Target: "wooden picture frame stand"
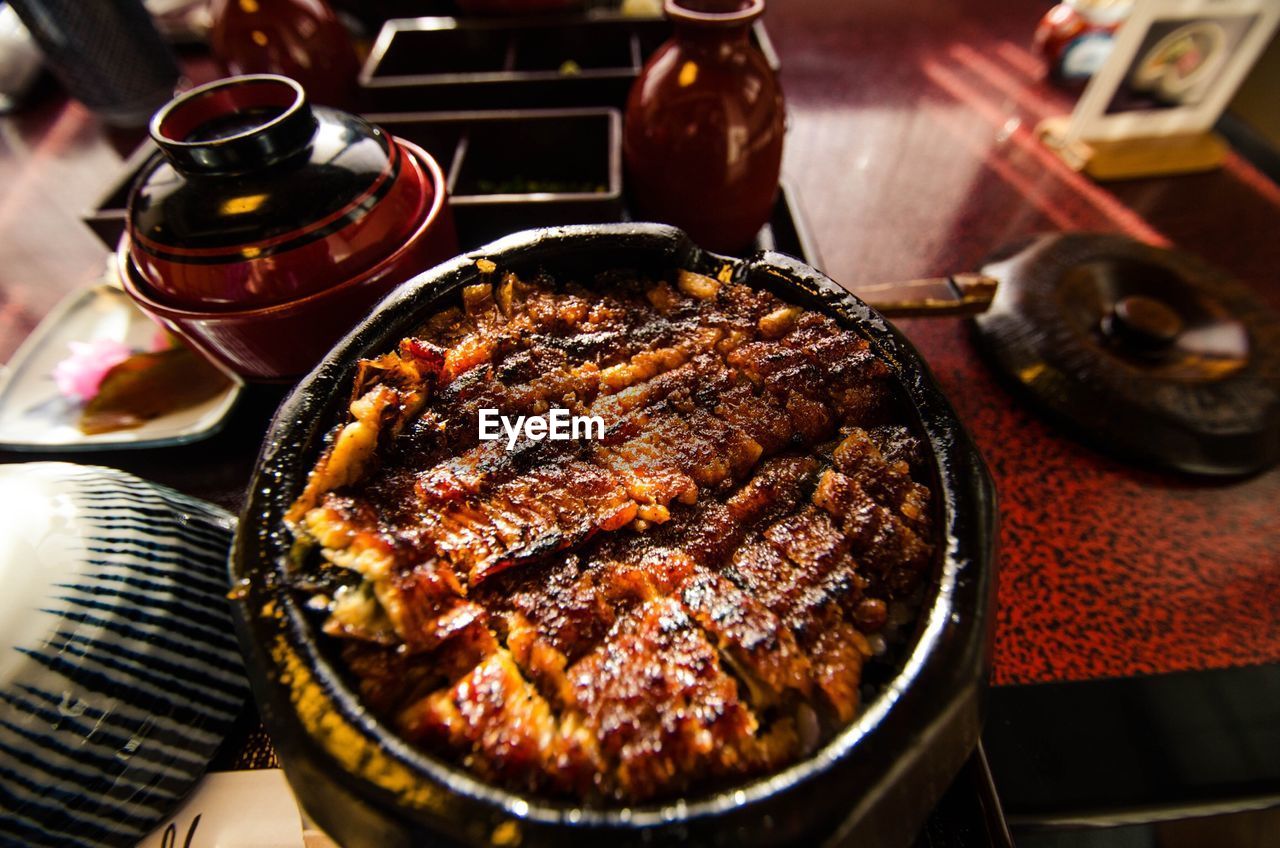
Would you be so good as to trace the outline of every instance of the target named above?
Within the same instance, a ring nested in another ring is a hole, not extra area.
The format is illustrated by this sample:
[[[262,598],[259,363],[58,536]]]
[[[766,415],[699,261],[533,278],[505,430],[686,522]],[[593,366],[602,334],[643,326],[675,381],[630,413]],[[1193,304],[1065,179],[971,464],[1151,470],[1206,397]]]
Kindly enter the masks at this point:
[[[1042,142],[1070,167],[1100,181],[1212,171],[1222,165],[1230,148],[1226,141],[1213,131],[1163,136],[1131,138],[1104,141],[1066,140],[1070,116],[1063,115],[1045,119],[1036,127],[1036,133]]]

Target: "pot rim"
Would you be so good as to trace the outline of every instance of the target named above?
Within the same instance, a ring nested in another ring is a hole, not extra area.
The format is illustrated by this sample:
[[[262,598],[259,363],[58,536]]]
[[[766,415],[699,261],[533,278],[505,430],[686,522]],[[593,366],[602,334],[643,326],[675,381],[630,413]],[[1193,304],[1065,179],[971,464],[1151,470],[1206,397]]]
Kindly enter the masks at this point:
[[[432,202],[419,224],[395,251],[359,273],[337,284],[295,299],[246,309],[217,309],[197,310],[174,305],[158,299],[156,294],[140,285],[146,280],[134,263],[131,254],[131,240],[127,232],[121,238],[116,251],[117,270],[122,284],[130,295],[146,310],[170,320],[246,320],[270,317],[305,307],[335,293],[359,286],[379,277],[395,266],[430,230],[439,219],[447,201],[444,174],[438,163],[424,150],[414,143],[392,136],[392,141],[401,147],[411,161],[429,177],[434,191]]]
[[[655,224],[609,224],[556,227],[516,233],[446,262],[403,285],[339,343],[280,406],[259,455],[229,565],[231,580],[247,589],[234,603],[240,634],[252,663],[277,671],[252,675],[258,699],[289,726],[272,728],[327,760],[331,775],[366,803],[399,811],[399,820],[439,828],[442,812],[404,805],[384,786],[340,763],[299,716],[272,652],[285,644],[323,692],[328,708],[413,778],[463,800],[472,814],[482,810],[532,825],[628,832],[686,826],[769,802],[788,792],[806,791],[858,747],[901,749],[863,796],[847,798],[845,812],[857,817],[885,798],[885,779],[916,764],[912,751],[953,715],[932,699],[941,689],[950,699],[971,698],[979,710],[989,657],[989,610],[994,601],[995,489],[984,462],[919,354],[887,321],[838,284],[798,260],[771,252],[737,260],[702,251],[678,228]],[[913,637],[890,679],[856,717],[810,755],[776,772],[687,801],[603,808],[524,795],[497,786],[409,744],[372,713],[326,655],[310,621],[279,577],[279,522],[288,503],[280,499],[296,495],[321,440],[335,422],[358,358],[385,352],[396,337],[476,277],[475,260],[486,258],[505,268],[533,265],[554,245],[562,258],[588,249],[593,241],[611,241],[611,249],[662,257],[664,263],[696,270],[731,265],[735,279],[773,281],[787,289],[788,300],[818,309],[865,337],[893,369],[899,389],[928,443],[940,519],[937,560],[930,591],[920,609]],[[973,619],[962,622],[956,598],[965,598]]]

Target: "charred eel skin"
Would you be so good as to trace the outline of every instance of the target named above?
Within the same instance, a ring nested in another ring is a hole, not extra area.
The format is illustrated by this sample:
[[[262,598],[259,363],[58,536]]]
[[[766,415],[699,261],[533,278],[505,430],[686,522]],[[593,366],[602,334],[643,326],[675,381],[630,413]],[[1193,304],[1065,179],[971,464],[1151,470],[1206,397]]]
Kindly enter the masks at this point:
[[[506,788],[551,797],[631,803],[688,795],[767,773],[799,760],[857,713],[863,665],[884,642],[878,635],[895,609],[917,592],[933,555],[933,496],[921,481],[921,450],[886,368],[863,339],[826,318],[748,286],[679,270],[659,279],[608,271],[586,287],[541,276],[525,280],[495,268],[390,353],[360,362],[349,410],[287,517],[304,573],[327,575],[307,583],[367,703],[405,738]],[[480,441],[480,410],[539,416],[554,408],[604,419],[603,439]]]

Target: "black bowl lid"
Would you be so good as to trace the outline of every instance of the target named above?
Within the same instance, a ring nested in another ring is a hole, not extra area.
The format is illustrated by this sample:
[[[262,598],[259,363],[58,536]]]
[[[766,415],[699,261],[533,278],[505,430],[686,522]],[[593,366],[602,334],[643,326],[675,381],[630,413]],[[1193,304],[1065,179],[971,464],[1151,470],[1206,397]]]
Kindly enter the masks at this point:
[[[1077,233],[1040,236],[982,271],[1000,281],[991,309],[974,320],[979,346],[1019,394],[1074,434],[1124,459],[1180,471],[1209,475],[1238,475],[1258,472],[1280,461],[1280,317],[1263,306],[1246,286],[1188,255],[1150,246],[1119,236]]]

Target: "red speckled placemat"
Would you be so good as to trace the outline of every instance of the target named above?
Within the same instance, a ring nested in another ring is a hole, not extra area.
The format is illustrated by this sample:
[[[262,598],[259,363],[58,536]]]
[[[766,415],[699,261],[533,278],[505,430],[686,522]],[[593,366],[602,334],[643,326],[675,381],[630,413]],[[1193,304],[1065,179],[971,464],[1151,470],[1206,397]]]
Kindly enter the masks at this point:
[[[1075,443],[1016,403],[976,354],[963,321],[915,319],[901,324],[927,359],[992,468],[1000,499],[1000,565],[993,683],[1014,684],[1204,669],[1277,661],[1280,652],[1280,470],[1237,483],[1202,482],[1131,468]]]

